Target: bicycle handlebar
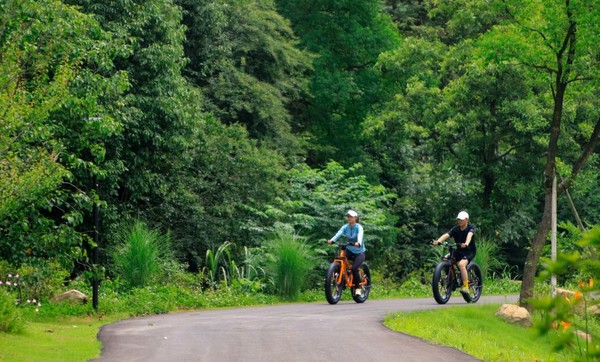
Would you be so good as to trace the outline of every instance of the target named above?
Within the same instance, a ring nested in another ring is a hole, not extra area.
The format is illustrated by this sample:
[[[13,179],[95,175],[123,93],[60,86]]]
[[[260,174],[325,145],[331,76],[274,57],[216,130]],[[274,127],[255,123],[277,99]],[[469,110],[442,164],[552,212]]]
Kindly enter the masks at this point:
[[[354,244],[355,243],[349,242],[343,242],[333,241],[332,239],[332,243],[337,245],[341,247],[353,246]]]

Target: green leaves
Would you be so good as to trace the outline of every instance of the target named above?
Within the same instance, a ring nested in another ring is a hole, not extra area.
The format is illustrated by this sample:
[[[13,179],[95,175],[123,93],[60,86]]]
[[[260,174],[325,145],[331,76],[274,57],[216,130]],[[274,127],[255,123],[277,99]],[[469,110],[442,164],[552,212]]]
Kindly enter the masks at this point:
[[[88,207],[83,191],[69,183],[85,163],[80,152],[75,157],[69,150],[73,146],[68,137],[78,138],[77,150],[83,153],[91,148],[101,158],[104,150],[97,143],[90,147],[88,143],[101,142],[99,138],[72,126],[84,124],[89,114],[69,112],[78,101],[76,90],[87,74],[80,66],[85,62],[93,66],[109,49],[104,42],[107,38],[93,19],[58,1],[45,0],[41,1],[7,1],[0,8],[4,21],[0,41],[2,56],[0,62],[0,173],[0,256],[17,264],[37,258],[58,257],[65,263],[79,256],[84,238],[76,229],[84,221],[80,206]],[[78,104],[89,112],[97,110],[97,94],[92,94],[93,84],[87,83],[87,100]],[[69,113],[71,117],[66,123],[61,116]],[[63,131],[70,124],[68,132]]]
[[[297,41],[287,21],[277,13],[272,1],[247,0],[234,2],[218,1],[195,1],[179,0],[185,11],[184,22],[187,26],[186,55],[190,60],[185,71],[192,83],[201,88],[205,96],[206,107],[226,124],[242,123],[253,138],[268,141],[269,146],[291,157],[298,151],[297,141],[292,135],[292,116],[308,89],[305,75],[310,69],[311,56],[297,47]]]
[[[283,14],[291,20],[295,31],[301,39],[302,45],[319,56],[313,62],[315,71],[311,78],[310,91],[312,95],[305,110],[300,118],[300,129],[309,132],[314,138],[311,142],[309,151],[311,164],[323,165],[331,159],[335,159],[347,166],[363,160],[362,148],[363,142],[360,134],[362,122],[372,107],[383,98],[381,80],[373,69],[378,56],[383,52],[392,49],[398,42],[398,37],[389,18],[381,13],[379,1],[371,0],[358,2],[345,0],[318,1],[294,0],[278,2]]]

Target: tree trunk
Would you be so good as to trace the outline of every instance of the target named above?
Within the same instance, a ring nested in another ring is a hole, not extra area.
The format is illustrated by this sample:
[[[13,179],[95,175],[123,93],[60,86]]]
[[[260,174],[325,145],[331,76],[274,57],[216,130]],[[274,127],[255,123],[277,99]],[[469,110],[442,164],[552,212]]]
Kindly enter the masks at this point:
[[[544,211],[535,236],[533,240],[524,265],[524,270],[519,299],[519,304],[527,309],[530,313],[534,310],[528,300],[533,296],[533,290],[537,268],[541,252],[546,241],[551,221],[552,187],[553,178],[556,176],[556,159],[558,151],[558,141],[560,136],[560,132],[564,99],[565,94],[568,83],[562,79],[563,73],[560,65],[556,77],[556,93],[554,97],[554,108],[551,126],[549,142],[547,152],[547,158],[546,167],[544,171],[544,190],[545,194],[544,203]]]
[[[520,293],[519,302],[520,306],[527,308],[531,313],[533,309],[528,300],[533,297],[533,291],[537,267],[543,247],[546,242],[548,233],[551,225],[551,205],[552,191],[548,192],[547,187],[545,191],[544,210],[541,221],[538,225],[537,231],[532,241],[531,246],[526,258]]]

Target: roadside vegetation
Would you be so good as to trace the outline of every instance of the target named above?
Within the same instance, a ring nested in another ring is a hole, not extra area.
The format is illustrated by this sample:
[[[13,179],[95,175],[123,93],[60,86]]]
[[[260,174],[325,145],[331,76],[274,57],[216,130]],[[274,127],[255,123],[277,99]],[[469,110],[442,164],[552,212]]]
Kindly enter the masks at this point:
[[[540,336],[535,328],[526,328],[509,324],[494,315],[500,305],[470,305],[468,306],[452,307],[439,310],[392,314],[386,318],[385,325],[393,330],[419,337],[437,344],[452,347],[486,361],[493,362],[562,361],[573,361],[580,357],[578,351],[571,350],[555,351],[555,341],[561,338],[562,330],[552,331],[544,336]],[[589,328],[596,336],[600,331],[600,323],[596,322]],[[535,319],[539,323],[541,318],[538,314]]]
[[[543,268],[539,274],[537,286],[545,285],[553,274],[562,281],[561,286],[571,291],[559,293],[552,297],[549,289],[535,291],[538,296],[529,302],[535,307],[532,327],[526,328],[515,325],[511,325],[495,316],[498,305],[492,305],[457,307],[436,310],[394,314],[388,317],[385,323],[391,329],[416,336],[438,344],[453,347],[487,361],[600,361],[600,314],[597,310],[600,300],[597,290],[597,277],[600,272],[600,262],[590,255],[597,254],[600,250],[600,227],[596,227],[585,233],[577,233],[577,241],[570,244],[574,250],[559,253],[556,261],[545,259]]]
[[[577,286],[593,274],[575,270],[578,261],[598,261],[598,253],[576,243],[584,231],[600,224],[600,96],[600,14],[594,1],[492,0],[135,0],[121,1],[91,0],[4,0],[0,4],[0,334],[10,337],[26,334],[30,325],[56,318],[142,315],[189,309],[320,300],[323,274],[337,250],[323,243],[342,226],[345,210],[357,210],[364,228],[368,262],[374,273],[373,298],[429,296],[431,269],[445,251],[430,242],[453,226],[458,211],[469,211],[480,243],[477,260],[486,276],[484,294],[521,293],[520,303],[533,309],[533,292],[546,290],[547,281],[533,280],[546,264],[552,179],[558,179],[559,250],[568,254],[558,283]],[[91,282],[99,281],[99,307],[56,304],[52,298],[72,288],[92,297]],[[547,300],[535,309],[559,308],[558,301]]]

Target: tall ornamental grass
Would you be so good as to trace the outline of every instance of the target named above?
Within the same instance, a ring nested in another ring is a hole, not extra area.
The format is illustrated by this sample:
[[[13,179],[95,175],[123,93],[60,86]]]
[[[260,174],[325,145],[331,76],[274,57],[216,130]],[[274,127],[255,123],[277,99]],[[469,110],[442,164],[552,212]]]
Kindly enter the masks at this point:
[[[291,232],[285,231],[279,231],[275,235],[270,244],[270,253],[269,268],[277,293],[281,296],[288,299],[296,299],[302,289],[309,274],[311,268],[316,262],[310,248],[305,244],[301,238]]]
[[[156,279],[160,272],[163,259],[169,256],[169,237],[156,230],[150,228],[142,222],[137,221],[130,228],[120,234],[118,243],[112,253],[112,257],[116,273],[131,287],[143,287],[148,285]]]
[[[498,244],[493,241],[493,240],[485,238],[480,238],[476,241],[477,243],[477,252],[474,260],[479,266],[481,270],[483,279],[487,279],[491,274],[491,272],[502,268],[504,265],[503,261]]]

